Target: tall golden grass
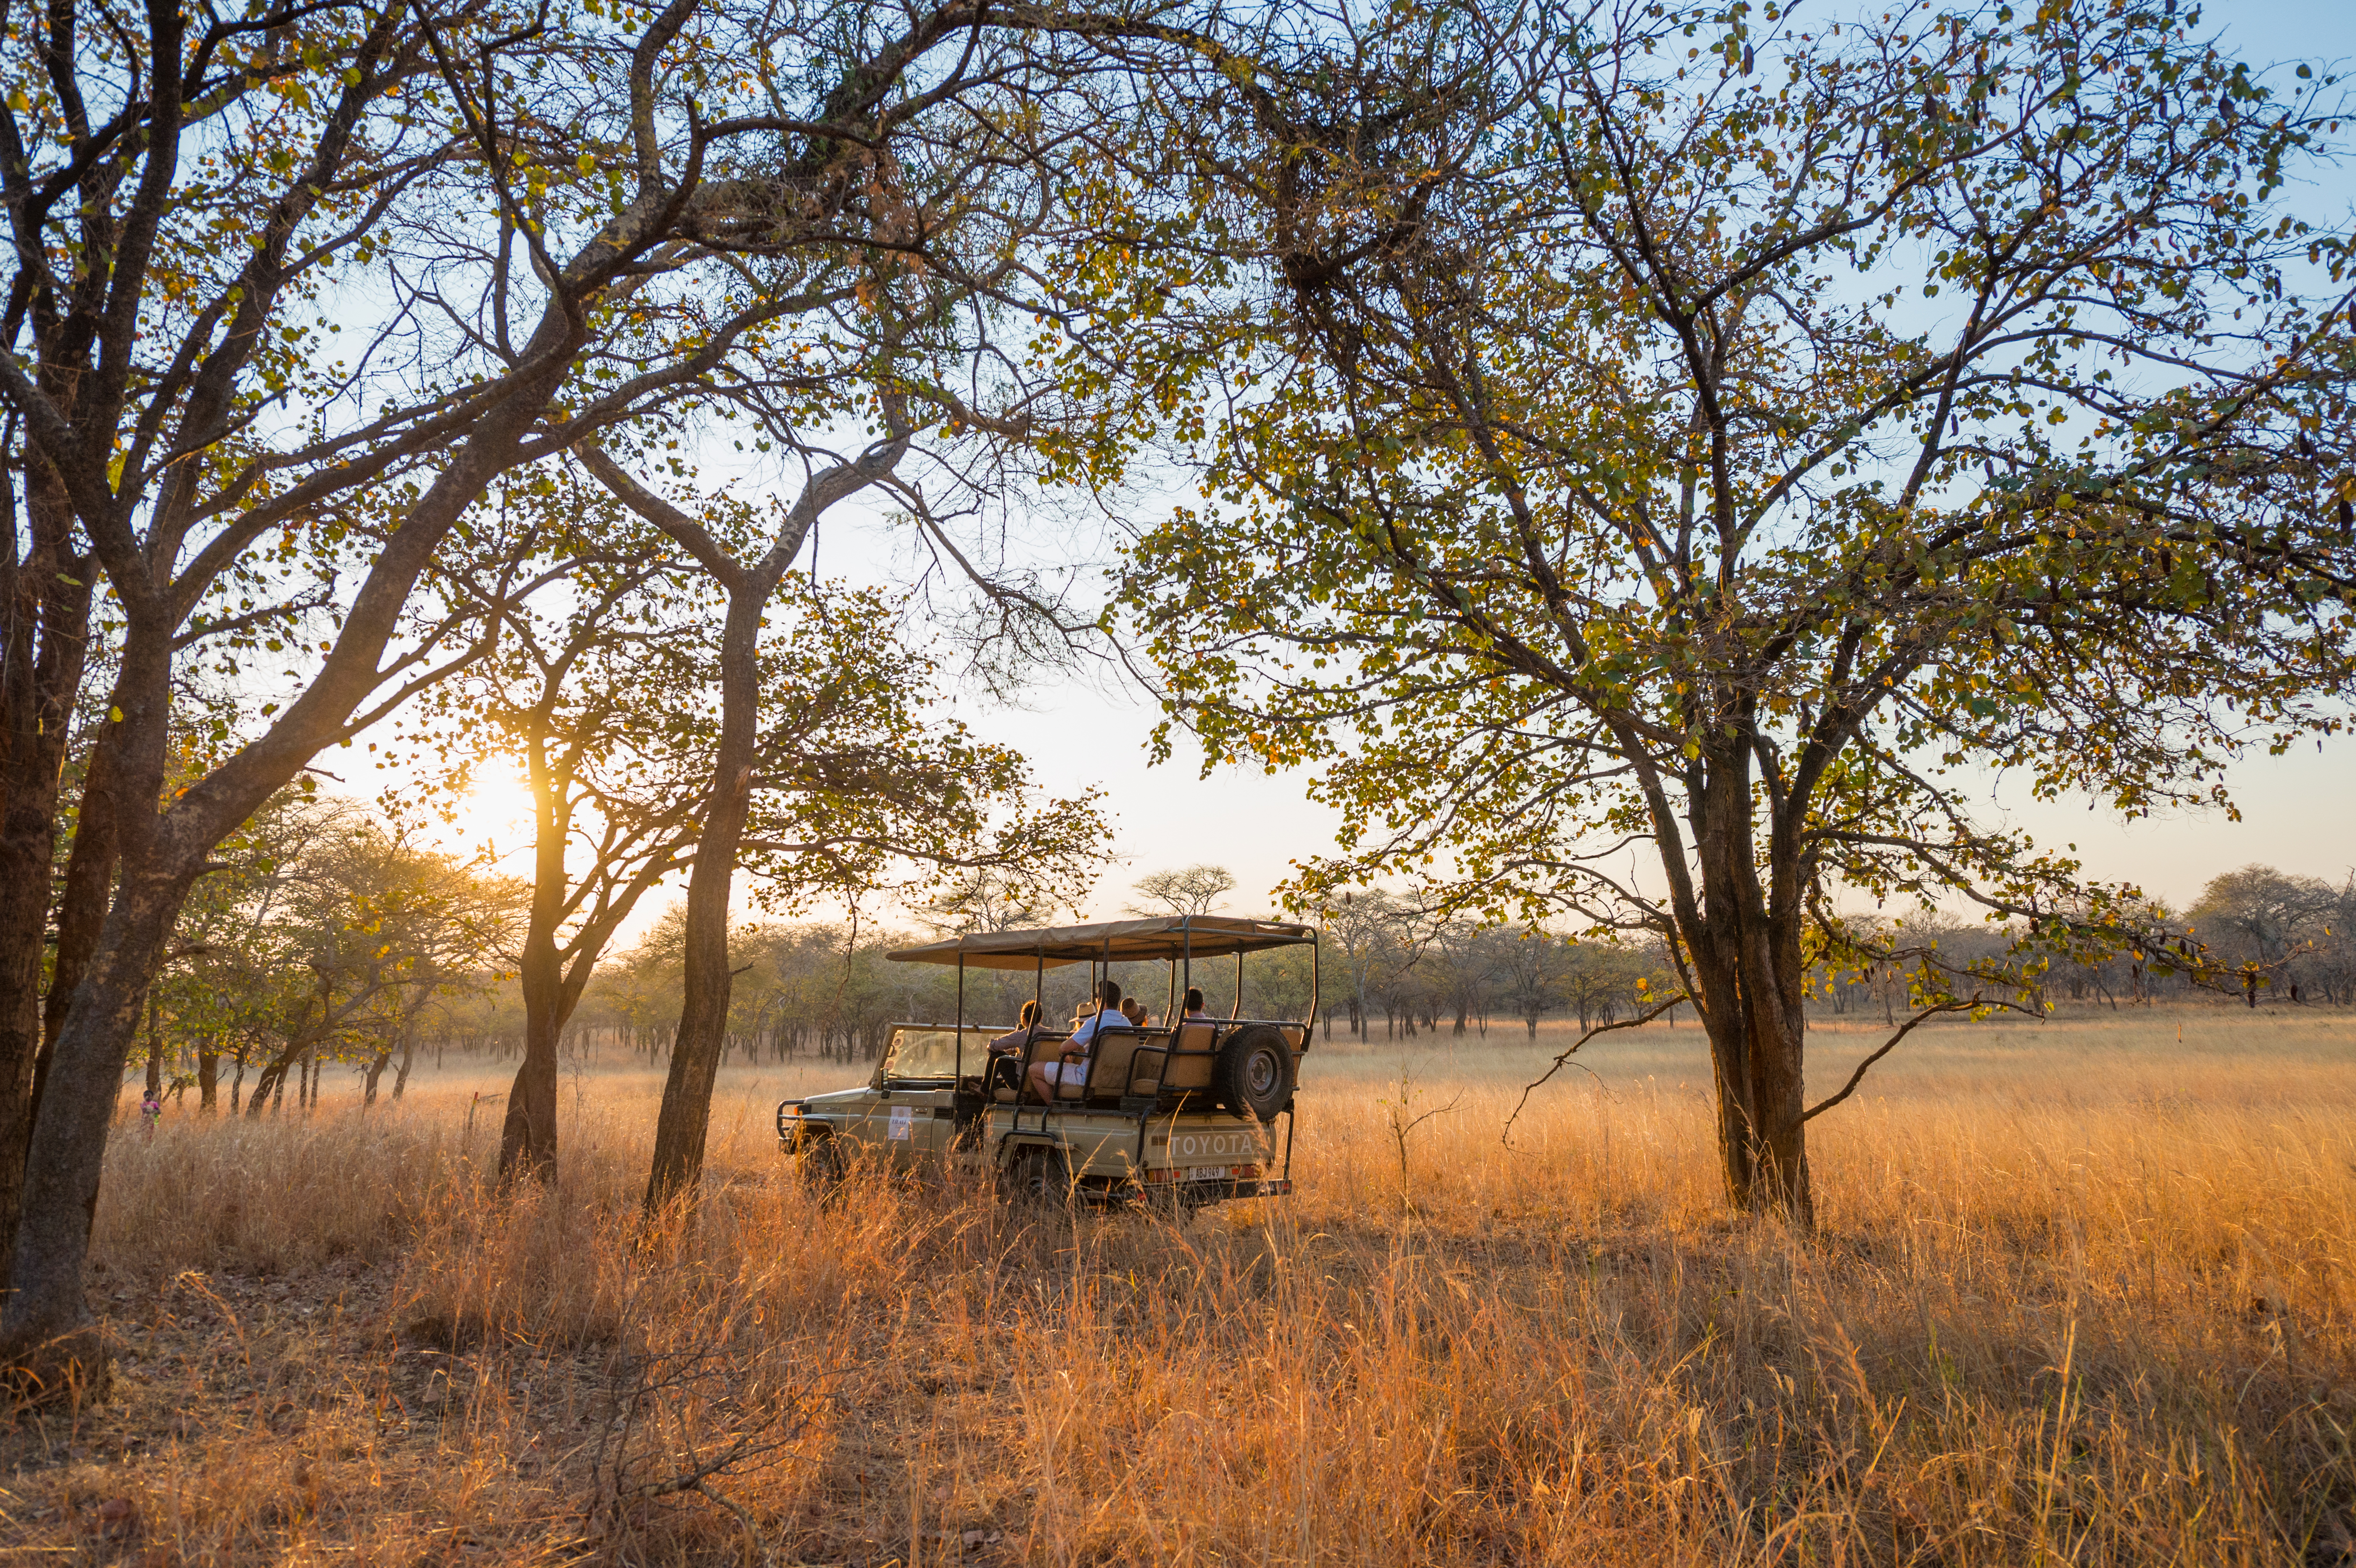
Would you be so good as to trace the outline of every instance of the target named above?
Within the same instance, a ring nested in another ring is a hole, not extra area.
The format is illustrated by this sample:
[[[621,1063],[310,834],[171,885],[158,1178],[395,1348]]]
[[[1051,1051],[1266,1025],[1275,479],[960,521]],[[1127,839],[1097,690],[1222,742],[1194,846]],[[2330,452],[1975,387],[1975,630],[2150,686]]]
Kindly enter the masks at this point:
[[[830,1204],[777,1168],[766,1115],[781,1088],[825,1082],[817,1068],[731,1075],[702,1208],[649,1229],[637,1217],[655,1080],[621,1072],[575,1076],[559,1182],[503,1196],[485,1175],[496,1127],[464,1123],[472,1084],[430,1087],[400,1108],[248,1125],[186,1117],[117,1138],[102,1207],[95,1295],[114,1312],[125,1373],[114,1398],[81,1412],[27,1413],[10,1440],[0,1545],[172,1563],[284,1561],[1364,1563],[2356,1563],[2353,1028],[2198,1014],[2180,1045],[2167,1014],[2032,1029],[1950,1029],[1813,1128],[1823,1230],[1810,1238],[1722,1211],[1693,1030],[1649,1029],[1603,1072],[1539,1092],[1505,1146],[1498,1134],[1545,1042],[1313,1053],[1295,1161],[1300,1197],[1171,1219],[1021,1209],[955,1182],[924,1187],[862,1172]],[[1823,1083],[1856,1053],[1830,1029],[1815,1037]]]

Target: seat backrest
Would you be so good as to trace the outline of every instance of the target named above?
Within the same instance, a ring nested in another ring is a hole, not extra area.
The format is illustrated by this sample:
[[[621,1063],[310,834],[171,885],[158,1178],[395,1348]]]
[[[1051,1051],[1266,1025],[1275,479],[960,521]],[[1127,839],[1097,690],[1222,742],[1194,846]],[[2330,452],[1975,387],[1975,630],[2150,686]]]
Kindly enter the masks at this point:
[[[1183,1022],[1176,1031],[1173,1046],[1163,1072],[1161,1085],[1162,1090],[1200,1090],[1210,1088],[1216,1059],[1213,1047],[1216,1033],[1215,1022],[1197,1020]]]
[[[1133,1045],[1130,1063],[1119,1081],[1099,1078],[1100,1093],[1148,1095],[1159,1093],[1176,1031],[1166,1028],[1144,1031]]]
[[[1089,1098],[1118,1098],[1123,1094],[1130,1077],[1133,1056],[1143,1039],[1142,1032],[1132,1029],[1105,1029],[1096,1037],[1094,1053],[1085,1092]]]

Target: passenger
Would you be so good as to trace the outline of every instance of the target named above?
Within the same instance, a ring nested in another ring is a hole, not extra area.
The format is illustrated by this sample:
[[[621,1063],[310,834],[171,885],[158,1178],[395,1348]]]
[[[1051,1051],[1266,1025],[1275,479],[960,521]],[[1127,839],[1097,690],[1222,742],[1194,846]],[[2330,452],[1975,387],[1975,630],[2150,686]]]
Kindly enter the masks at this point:
[[[1132,1027],[1142,1029],[1151,1028],[1151,1018],[1143,1003],[1136,997],[1124,998],[1120,1004],[1120,1011]]]
[[[1069,1039],[1064,1042],[1059,1061],[1033,1063],[1028,1072],[1028,1085],[1042,1102],[1054,1102],[1056,1089],[1068,1073],[1084,1081],[1097,1033],[1102,1029],[1124,1027],[1128,1021],[1119,1010],[1122,992],[1119,982],[1108,979],[1100,987],[1100,1006],[1096,1012],[1076,1026]]]
[[[1185,993],[1184,1001],[1183,1019],[1188,1021],[1207,1020],[1207,1015],[1204,1009],[1204,994],[1199,987],[1189,987]]]
[[[993,1053],[1021,1054],[1026,1051],[1036,1029],[1040,1009],[1038,1001],[1034,999],[1023,1002],[1018,1018],[1018,1029],[990,1041],[989,1050]]]
[[[1023,1080],[1023,1063],[1037,1030],[1040,1010],[1038,1000],[1034,999],[1023,1002],[1019,1014],[1017,1029],[991,1040],[989,1045],[989,1066],[984,1083],[985,1091],[992,1090],[1001,1085],[1019,1092]]]

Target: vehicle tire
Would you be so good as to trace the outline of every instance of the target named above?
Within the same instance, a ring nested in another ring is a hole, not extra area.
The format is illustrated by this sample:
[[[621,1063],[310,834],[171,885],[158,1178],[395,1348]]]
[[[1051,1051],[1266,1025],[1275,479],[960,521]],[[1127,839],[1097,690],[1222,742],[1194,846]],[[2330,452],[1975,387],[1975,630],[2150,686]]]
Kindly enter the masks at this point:
[[[1214,1072],[1214,1086],[1221,1102],[1230,1110],[1266,1122],[1288,1108],[1293,1093],[1290,1049],[1280,1030],[1262,1025],[1243,1029],[1229,1040],[1222,1049]]]
[[[1043,1209],[1063,1209],[1071,1202],[1073,1192],[1067,1155],[1060,1148],[1035,1146],[1019,1149],[1009,1170],[1011,1194],[1018,1203]]]
[[[798,1161],[805,1183],[809,1189],[824,1198],[830,1199],[839,1192],[847,1177],[847,1168],[842,1151],[831,1134],[816,1138],[799,1153]]]

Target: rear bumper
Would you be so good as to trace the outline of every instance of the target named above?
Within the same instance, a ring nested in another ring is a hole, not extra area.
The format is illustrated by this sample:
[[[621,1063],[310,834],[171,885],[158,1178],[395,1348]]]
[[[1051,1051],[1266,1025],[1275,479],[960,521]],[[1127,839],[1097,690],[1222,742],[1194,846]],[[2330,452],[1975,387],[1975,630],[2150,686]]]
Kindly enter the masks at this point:
[[[1146,1192],[1173,1194],[1194,1205],[1250,1198],[1290,1196],[1293,1183],[1288,1179],[1248,1179],[1166,1184],[1155,1183],[1141,1189]]]

